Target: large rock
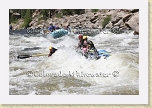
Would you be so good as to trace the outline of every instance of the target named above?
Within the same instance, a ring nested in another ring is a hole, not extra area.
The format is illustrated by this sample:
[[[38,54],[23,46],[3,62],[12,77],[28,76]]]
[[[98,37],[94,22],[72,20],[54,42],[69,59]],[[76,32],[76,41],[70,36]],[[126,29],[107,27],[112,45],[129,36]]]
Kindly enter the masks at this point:
[[[121,25],[119,24],[123,22],[121,20],[125,14],[124,12],[119,10],[117,12],[116,10],[111,12],[113,12],[111,15],[112,18],[111,23],[114,25]]]
[[[118,12],[116,17],[121,18],[122,18],[127,14],[125,12],[121,11],[119,12]]]
[[[124,23],[128,21],[129,19],[133,14],[131,13],[132,14],[127,14],[122,18],[124,19],[122,19]]]
[[[112,18],[111,23],[112,21],[113,25],[119,22],[120,19],[122,19],[122,17],[126,14],[122,12],[116,12],[118,11],[114,10],[111,16]]]
[[[85,13],[91,13],[93,11],[90,9],[85,9]]]
[[[115,17],[111,19],[113,20],[111,22],[113,25],[118,22],[121,18],[119,17]]]
[[[119,29],[123,30],[127,29],[126,30],[130,29],[135,31],[135,34],[138,34],[139,32],[139,9],[99,9],[98,12],[92,12],[91,9],[86,9],[85,12],[87,13],[79,15],[76,14],[72,16],[64,16],[61,18],[57,18],[53,17],[49,18],[45,21],[40,21],[39,18],[44,16],[42,16],[41,17],[40,12],[39,10],[35,10],[37,11],[33,13],[32,20],[30,24],[30,26],[37,26],[42,27],[42,25],[49,27],[49,23],[52,22],[54,25],[59,26],[67,26],[69,23],[72,28],[75,27],[76,27],[81,28],[79,27],[86,28],[84,27],[91,28],[99,28],[99,25],[101,29],[102,28],[104,27],[102,25],[105,20],[105,17],[110,16],[111,16],[111,20],[109,22],[105,27],[106,28],[112,28],[119,27]],[[17,24],[16,27],[17,28],[18,28]]]
[[[134,35],[139,35],[139,26],[137,26],[135,32],[134,30]]]
[[[122,19],[121,19],[115,24],[113,25],[115,26],[120,26],[124,24]]]
[[[121,27],[120,25],[119,31],[122,31],[129,30],[129,28],[127,26],[123,25]]]
[[[126,25],[130,27],[131,29],[137,31],[135,32],[139,32],[139,12],[136,13],[132,16],[128,22],[126,22]]]
[[[104,27],[110,29],[111,27],[112,29],[113,25],[111,22],[109,23]]]
[[[24,24],[24,20],[20,19],[19,19],[16,24],[14,23],[11,24],[13,28],[13,30],[17,30],[21,29],[22,25]]]
[[[139,9],[127,9],[132,13],[139,12]]]
[[[34,25],[35,21],[31,21],[29,25],[30,26]]]

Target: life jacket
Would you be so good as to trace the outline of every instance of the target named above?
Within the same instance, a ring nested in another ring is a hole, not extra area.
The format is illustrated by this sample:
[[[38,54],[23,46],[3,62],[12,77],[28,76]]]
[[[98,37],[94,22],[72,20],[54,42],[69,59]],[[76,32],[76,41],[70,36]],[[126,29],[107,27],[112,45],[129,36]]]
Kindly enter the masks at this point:
[[[90,40],[88,40],[87,43],[89,46],[88,50],[89,49],[95,48],[93,42]]]
[[[50,30],[52,32],[57,28],[55,26],[51,26],[47,29]]]
[[[90,49],[91,53],[92,51],[96,53],[98,53],[97,50],[94,45],[92,41],[90,40],[87,41],[88,47],[88,52]]]

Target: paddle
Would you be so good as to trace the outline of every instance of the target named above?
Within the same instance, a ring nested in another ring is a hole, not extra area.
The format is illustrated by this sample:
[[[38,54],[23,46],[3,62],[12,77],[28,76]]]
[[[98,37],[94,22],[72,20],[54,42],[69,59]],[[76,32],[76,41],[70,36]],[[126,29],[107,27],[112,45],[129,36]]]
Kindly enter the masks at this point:
[[[33,55],[18,55],[17,58],[19,59],[23,59],[27,58],[40,56],[45,56],[49,54],[35,54]]]

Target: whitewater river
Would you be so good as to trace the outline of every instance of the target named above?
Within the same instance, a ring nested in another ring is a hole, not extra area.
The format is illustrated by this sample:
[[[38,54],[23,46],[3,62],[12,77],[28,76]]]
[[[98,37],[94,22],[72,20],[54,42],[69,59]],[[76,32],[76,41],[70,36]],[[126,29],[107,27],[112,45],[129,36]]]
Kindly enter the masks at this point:
[[[139,35],[133,35],[133,32],[118,34],[109,33],[105,33],[101,32],[100,34],[93,36],[89,36],[88,38],[93,41],[97,49],[104,49],[112,55],[105,59],[102,57],[97,60],[90,60],[86,58],[80,54],[76,52],[75,47],[77,45],[78,41],[77,35],[68,35],[57,39],[53,39],[52,37],[42,35],[42,34],[31,35],[19,34],[13,34],[9,36],[9,94],[12,95],[138,95],[139,93]],[[44,56],[31,57],[24,59],[17,59],[18,55],[26,54],[30,55],[39,54],[45,54],[49,53],[48,46],[52,46],[59,49],[50,57]]]

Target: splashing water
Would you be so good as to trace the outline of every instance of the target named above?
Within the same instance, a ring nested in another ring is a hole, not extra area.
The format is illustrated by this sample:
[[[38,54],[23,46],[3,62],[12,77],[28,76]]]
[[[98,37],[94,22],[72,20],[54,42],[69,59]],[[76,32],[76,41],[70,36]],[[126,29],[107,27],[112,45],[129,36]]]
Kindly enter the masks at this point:
[[[9,85],[9,94],[12,95],[63,95],[67,94],[78,95],[84,94],[85,95],[116,95],[125,94],[129,95],[133,94],[138,95],[139,93],[139,68],[138,70],[139,62],[139,50],[138,52],[139,44],[139,39],[138,35],[133,35],[133,32],[129,32],[131,33],[115,34],[111,33],[107,34],[102,33],[95,36],[88,36],[89,40],[93,41],[96,48],[99,49],[104,49],[109,52],[111,52],[111,56],[105,59],[102,57],[97,60],[91,60],[87,59],[76,51],[75,47],[78,42],[77,35],[68,35],[60,38],[54,39],[48,36],[32,36],[28,37],[23,35],[10,35],[9,40],[9,78],[10,76]],[[48,46],[52,46],[58,49],[51,57],[44,56],[25,58],[27,59],[16,59],[17,55],[24,54],[30,54],[49,53]]]

